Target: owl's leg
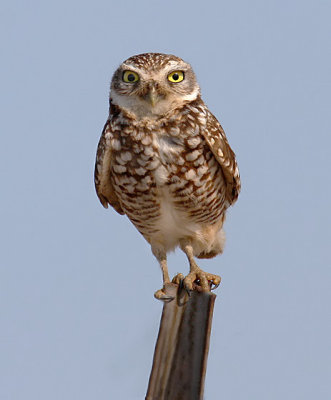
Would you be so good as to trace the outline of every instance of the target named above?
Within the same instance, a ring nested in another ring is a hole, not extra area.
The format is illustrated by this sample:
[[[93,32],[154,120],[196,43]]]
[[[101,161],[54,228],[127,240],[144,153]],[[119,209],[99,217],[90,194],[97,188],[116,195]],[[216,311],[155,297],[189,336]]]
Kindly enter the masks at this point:
[[[184,286],[187,290],[193,290],[193,283],[197,284],[205,291],[210,291],[211,287],[215,288],[219,286],[221,279],[218,275],[207,273],[200,269],[196,263],[194,258],[194,254],[192,245],[189,240],[183,240],[181,243],[181,248],[185,253],[189,261],[190,265],[190,273],[185,277],[183,282]]]
[[[157,259],[159,263],[162,272],[163,278],[163,288],[158,290],[154,293],[154,297],[159,300],[168,301],[173,300],[173,297],[166,294],[165,287],[166,284],[170,283],[170,280],[168,270],[166,253],[164,249],[159,249],[161,248],[152,245],[152,251],[154,255]]]

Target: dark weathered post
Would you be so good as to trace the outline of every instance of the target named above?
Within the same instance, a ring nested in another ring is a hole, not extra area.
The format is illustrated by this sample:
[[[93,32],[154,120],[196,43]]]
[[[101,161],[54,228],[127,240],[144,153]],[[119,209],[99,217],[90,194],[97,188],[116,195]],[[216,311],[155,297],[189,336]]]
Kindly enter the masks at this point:
[[[174,296],[174,300],[164,304],[157,341],[154,354],[152,370],[150,377],[146,400],[201,400],[203,396],[205,377],[214,304],[216,295],[210,292],[201,292],[198,285],[189,297],[185,290],[180,290],[176,284],[168,284],[166,288],[167,295]]]

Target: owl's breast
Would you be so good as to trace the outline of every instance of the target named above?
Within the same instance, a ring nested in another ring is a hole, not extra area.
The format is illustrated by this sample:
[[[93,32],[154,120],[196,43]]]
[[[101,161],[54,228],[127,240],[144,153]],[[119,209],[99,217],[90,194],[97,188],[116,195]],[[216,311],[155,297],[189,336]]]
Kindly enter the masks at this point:
[[[115,183],[122,192],[136,193],[137,195],[149,191],[154,188],[161,188],[169,184],[171,176],[178,171],[176,165],[183,165],[185,161],[182,157],[184,150],[184,145],[183,141],[161,133],[148,130],[134,130],[129,134],[116,137],[116,145],[112,148],[113,158],[112,167]]]
[[[204,140],[198,133],[183,136],[177,135],[171,135],[161,130],[157,132],[136,130],[134,134],[118,136],[117,147],[113,149],[112,176],[114,187],[123,209],[132,221],[145,236],[149,237],[155,232],[162,230],[165,235],[171,233],[174,226],[183,228],[185,232],[189,229],[194,230],[200,224],[215,223],[223,212],[225,190],[224,179],[218,164]]]

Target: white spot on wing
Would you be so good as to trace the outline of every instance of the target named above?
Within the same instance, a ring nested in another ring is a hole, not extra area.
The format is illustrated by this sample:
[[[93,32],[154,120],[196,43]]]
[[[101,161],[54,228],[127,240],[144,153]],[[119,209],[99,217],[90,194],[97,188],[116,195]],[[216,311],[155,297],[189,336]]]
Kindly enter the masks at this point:
[[[125,152],[121,153],[121,157],[124,162],[126,162],[132,160],[132,155],[131,153],[127,151],[128,152]]]
[[[126,167],[125,167],[121,165],[114,165],[113,168],[116,173],[122,173],[126,172]]]
[[[111,141],[111,146],[114,150],[118,151],[121,150],[121,144],[119,140],[114,138]]]

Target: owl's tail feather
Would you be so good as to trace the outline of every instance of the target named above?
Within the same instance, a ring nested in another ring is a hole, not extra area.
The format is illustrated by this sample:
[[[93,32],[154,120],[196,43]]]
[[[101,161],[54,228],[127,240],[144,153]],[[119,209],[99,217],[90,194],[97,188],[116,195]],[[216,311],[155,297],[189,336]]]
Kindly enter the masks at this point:
[[[225,234],[223,230],[222,229],[215,234],[212,238],[209,238],[208,244],[201,249],[200,247],[200,251],[195,253],[195,256],[200,259],[207,258],[205,259],[212,258],[223,252],[225,241]]]
[[[213,250],[209,252],[205,252],[205,251],[196,256],[197,258],[202,259],[209,259],[214,257],[221,253],[223,251],[218,251],[218,252],[214,250]]]

